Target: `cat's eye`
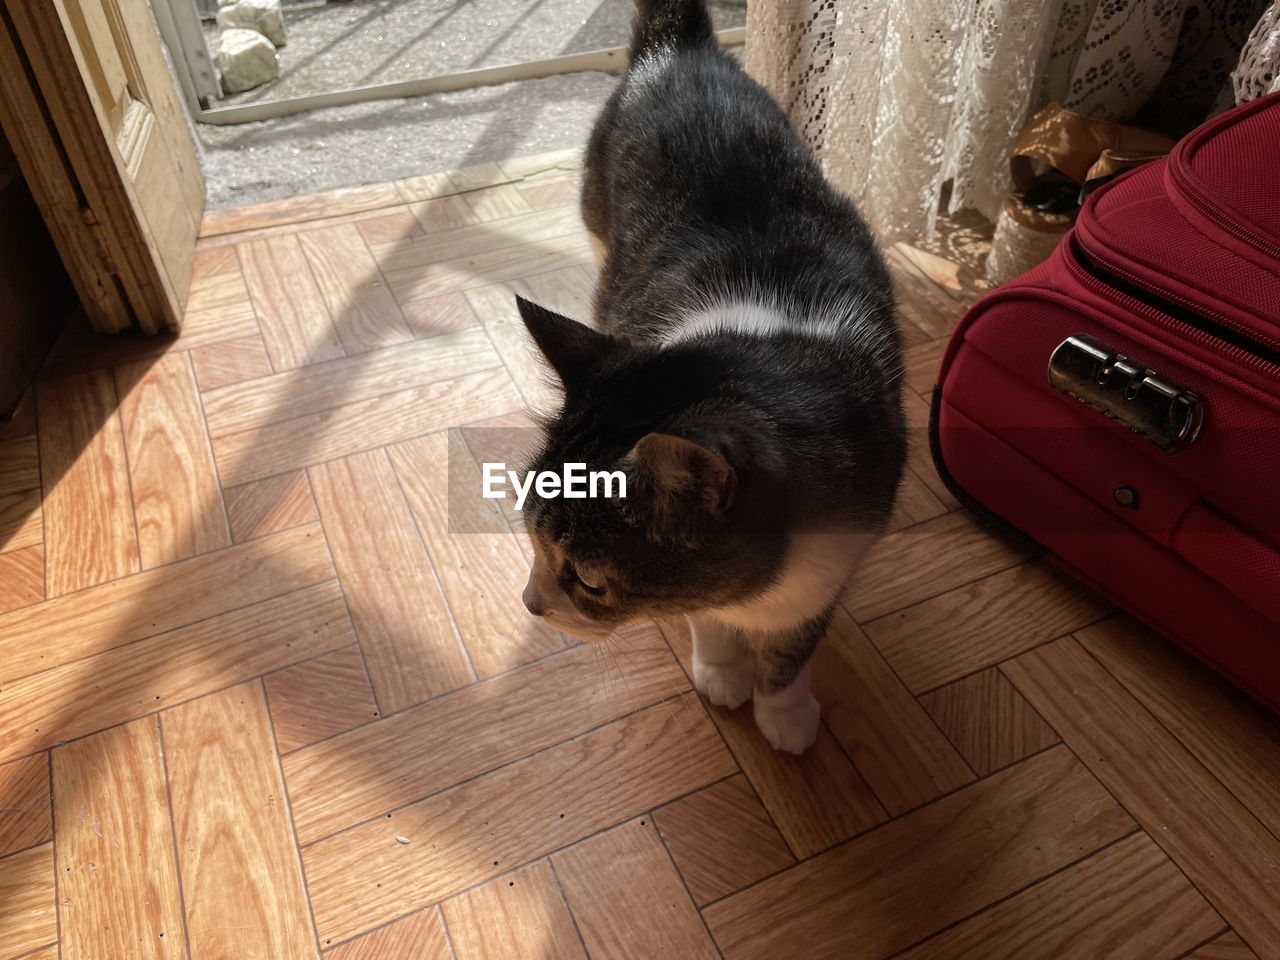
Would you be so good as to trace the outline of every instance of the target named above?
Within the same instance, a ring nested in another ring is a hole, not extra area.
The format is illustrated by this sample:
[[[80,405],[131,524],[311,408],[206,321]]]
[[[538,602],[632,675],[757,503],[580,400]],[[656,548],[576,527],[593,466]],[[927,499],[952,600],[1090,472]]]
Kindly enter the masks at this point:
[[[605,594],[605,587],[604,578],[598,572],[574,566],[573,571],[574,575],[579,584],[590,594],[598,596]]]

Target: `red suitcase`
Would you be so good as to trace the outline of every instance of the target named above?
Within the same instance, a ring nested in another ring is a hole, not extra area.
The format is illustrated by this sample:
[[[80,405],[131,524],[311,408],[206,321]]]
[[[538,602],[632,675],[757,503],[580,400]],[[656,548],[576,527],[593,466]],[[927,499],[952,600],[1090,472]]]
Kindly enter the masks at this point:
[[[943,358],[933,397],[931,444],[939,471],[962,502],[1030,538],[1058,565],[1189,650],[1275,709],[1280,710],[1280,97],[1279,93],[1224,113],[1187,136],[1166,159],[1150,162],[1099,188],[1086,202],[1075,227],[1047,262],[984,297],[963,316]]]

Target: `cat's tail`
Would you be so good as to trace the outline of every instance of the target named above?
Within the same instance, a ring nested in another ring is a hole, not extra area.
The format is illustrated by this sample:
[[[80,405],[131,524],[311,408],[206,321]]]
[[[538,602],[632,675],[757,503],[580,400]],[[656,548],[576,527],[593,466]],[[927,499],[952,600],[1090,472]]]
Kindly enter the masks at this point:
[[[629,54],[632,61],[652,51],[666,47],[686,48],[702,46],[714,42],[711,19],[704,0],[636,0],[636,8]]]

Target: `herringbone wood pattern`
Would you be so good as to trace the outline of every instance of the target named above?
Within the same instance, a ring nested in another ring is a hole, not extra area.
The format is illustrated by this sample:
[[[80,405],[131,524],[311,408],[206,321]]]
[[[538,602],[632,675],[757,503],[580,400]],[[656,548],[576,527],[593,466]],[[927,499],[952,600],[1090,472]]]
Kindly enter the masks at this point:
[[[167,342],[68,338],[23,416],[0,433],[0,959],[154,957],[369,960],[653,958],[1081,958],[1280,957],[1280,726],[1194,664],[1069,581],[986,532],[952,498],[917,442],[892,528],[848,594],[815,669],[825,723],[811,752],[799,759],[770,751],[744,710],[711,709],[690,692],[687,632],[641,624],[609,647],[583,646],[529,621],[518,604],[529,548],[510,509],[488,512],[450,496],[450,477],[477,481],[476,461],[515,457],[532,409],[553,399],[513,309],[513,289],[578,315],[588,310],[594,268],[576,210],[574,158],[547,156],[210,215],[197,258],[191,310],[182,335]],[[919,428],[945,336],[978,287],[963,260],[900,244],[891,251],[908,357],[907,408]]]

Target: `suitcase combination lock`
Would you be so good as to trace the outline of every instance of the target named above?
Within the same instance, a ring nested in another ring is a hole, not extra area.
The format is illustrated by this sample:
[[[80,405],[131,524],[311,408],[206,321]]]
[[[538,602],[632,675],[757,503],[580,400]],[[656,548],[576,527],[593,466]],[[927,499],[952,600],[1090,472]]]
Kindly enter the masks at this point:
[[[1048,379],[1052,387],[1096,409],[1106,417],[1117,420],[1148,439],[1165,452],[1174,452],[1193,443],[1203,424],[1204,406],[1199,396],[1160,377],[1153,371],[1083,334],[1067,337],[1053,352],[1048,364]]]

